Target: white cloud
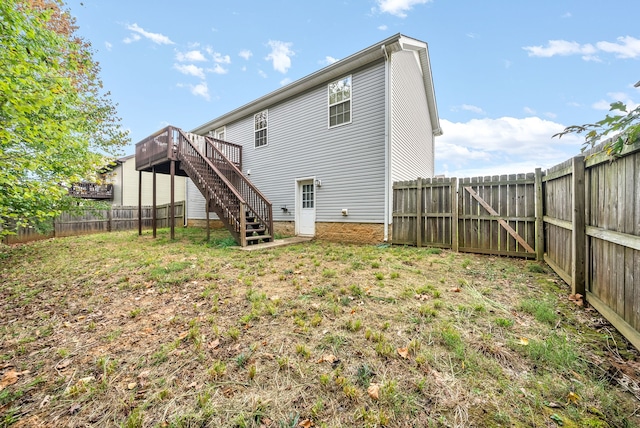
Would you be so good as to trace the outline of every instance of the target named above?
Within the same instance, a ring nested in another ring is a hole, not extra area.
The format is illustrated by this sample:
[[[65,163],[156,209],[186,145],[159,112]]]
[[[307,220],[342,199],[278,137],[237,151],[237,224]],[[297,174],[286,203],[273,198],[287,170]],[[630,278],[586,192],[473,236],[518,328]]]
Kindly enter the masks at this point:
[[[572,13],[571,12],[567,12],[561,16],[563,17],[561,18],[570,18],[572,17]]]
[[[589,55],[596,53],[596,49],[593,45],[589,44],[582,45],[576,42],[572,42],[563,40],[549,40],[547,47],[539,46],[535,46],[523,47],[524,50],[528,51],[529,56],[546,57],[550,57],[558,55],[564,55],[562,56],[578,54]]]
[[[529,56],[540,57],[544,57],[576,55],[581,55],[583,60],[588,61],[601,61],[596,53],[605,53],[614,54],[616,58],[625,59],[640,57],[640,40],[630,36],[616,38],[617,42],[600,41],[594,44],[581,44],[574,41],[558,40],[550,40],[546,46],[528,46],[522,48],[527,51]]]
[[[551,119],[555,119],[557,116],[558,115],[552,112],[545,112],[544,115],[545,116]]]
[[[208,87],[206,82],[202,80],[202,82],[196,85],[178,83],[176,87],[183,88],[189,88],[190,92],[194,95],[199,96],[205,98],[208,102],[210,99],[210,95],[208,91]]]
[[[496,119],[475,119],[462,123],[451,122],[445,119],[440,119],[444,134],[436,139],[437,174],[444,173],[451,176],[466,177],[470,176],[533,172],[536,167],[549,168],[579,153],[582,141],[581,136],[567,135],[560,139],[550,137],[565,129],[564,125],[537,117],[518,118],[504,117]]]
[[[186,75],[190,75],[204,79],[205,77],[204,70],[200,67],[198,67],[192,64],[187,65],[181,64],[174,64],[174,68],[180,72]]]
[[[263,78],[267,78],[268,77],[266,73],[262,70],[258,70],[258,74]]]
[[[509,68],[511,67],[512,63],[512,61],[508,60],[503,60],[504,67],[508,69]]]
[[[280,85],[283,86],[287,85],[287,84],[291,83],[292,80],[288,77],[285,78],[280,81]]]
[[[228,69],[226,69],[219,64],[215,64],[213,69],[209,69],[206,71],[212,72],[212,73],[221,75],[226,74],[228,73]]]
[[[107,42],[109,41],[105,42],[105,46],[108,51],[111,51],[113,45],[109,42]]]
[[[407,16],[406,12],[412,9],[413,5],[426,4],[432,0],[377,0],[379,10],[383,13],[387,13],[403,18]]]
[[[168,37],[159,33],[155,33],[149,32],[140,27],[136,23],[127,26],[127,29],[133,32],[132,36],[134,37],[134,41],[139,40],[141,36],[146,38],[157,44],[175,44]]]
[[[621,101],[627,106],[627,110],[630,111],[636,108],[639,104],[634,101],[629,95],[623,92],[611,92],[606,94],[610,100],[600,100],[594,103],[593,103],[591,107],[597,110],[610,111],[610,104],[617,101]],[[624,114],[617,111],[616,112],[612,112],[612,114]]]
[[[330,56],[326,56],[324,59],[319,61],[320,64],[325,65],[329,65],[334,63],[338,61],[339,60],[335,58]]]
[[[133,33],[128,37],[127,37],[122,41],[126,44],[129,44],[137,41],[141,39],[141,36],[137,34]]]
[[[217,52],[213,52],[213,58],[214,62],[221,64],[229,64],[231,63],[231,59],[229,55],[223,55]]]
[[[186,52],[176,52],[176,59],[181,62],[200,62],[207,61],[203,54],[198,50],[193,50]]]
[[[294,56],[296,54],[290,49],[293,43],[278,41],[270,40],[267,45],[272,49],[265,59],[272,62],[274,69],[282,73],[286,73],[291,66],[291,56]]]
[[[537,112],[533,109],[525,106],[523,109],[526,114],[531,115],[535,115],[536,113]]]
[[[479,107],[473,105],[463,104],[460,108],[463,110],[468,111],[479,114],[483,114],[485,113],[483,109]]]
[[[241,57],[246,60],[249,60],[253,54],[252,53],[250,50],[243,50],[238,53],[238,55]]]
[[[207,83],[203,81],[203,82],[194,86],[191,86],[191,93],[197,96],[200,96],[207,100],[207,101],[210,100],[210,95],[209,95]]]
[[[389,28],[388,27],[387,25],[381,25],[377,27],[378,30],[385,31]]]
[[[468,38],[472,38],[473,39],[477,37],[478,36],[474,33],[468,33],[466,35]]]
[[[616,57],[624,59],[631,58],[636,58],[640,56],[640,40],[630,36],[616,38],[619,43],[615,43],[604,41],[598,42],[596,45],[601,51],[616,54]]]

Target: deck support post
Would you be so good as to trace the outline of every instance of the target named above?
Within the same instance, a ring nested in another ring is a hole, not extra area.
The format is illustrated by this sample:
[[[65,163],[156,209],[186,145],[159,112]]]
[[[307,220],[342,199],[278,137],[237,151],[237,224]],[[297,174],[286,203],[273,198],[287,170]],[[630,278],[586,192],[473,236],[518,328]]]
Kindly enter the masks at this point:
[[[142,170],[139,171],[138,184],[138,235],[141,236],[142,234]]]
[[[209,214],[210,206],[209,208],[210,200],[208,188],[208,186],[207,189],[205,197],[205,202],[206,222],[206,237],[208,243],[210,240],[210,212]]]
[[[156,207],[156,189],[157,181],[155,165],[152,169],[153,173],[152,188],[153,197],[152,198],[152,218],[153,238],[155,239],[157,235],[157,230]]]
[[[170,211],[169,215],[170,215],[169,221],[170,225],[170,232],[171,240],[175,240],[175,160],[172,159],[170,163],[170,174],[171,178],[170,191]]]

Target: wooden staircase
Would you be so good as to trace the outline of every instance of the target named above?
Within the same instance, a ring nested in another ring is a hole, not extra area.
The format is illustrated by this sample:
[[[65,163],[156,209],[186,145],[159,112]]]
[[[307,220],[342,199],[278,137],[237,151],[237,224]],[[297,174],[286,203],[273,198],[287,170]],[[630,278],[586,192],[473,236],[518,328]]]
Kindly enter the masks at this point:
[[[204,196],[209,212],[215,212],[240,246],[244,246],[273,241],[273,224],[272,205],[242,173],[242,147],[224,141],[185,132],[178,128],[170,126],[136,144],[136,169],[143,170],[171,161],[178,162],[179,168],[189,177]],[[163,150],[167,152],[166,158],[160,155]]]

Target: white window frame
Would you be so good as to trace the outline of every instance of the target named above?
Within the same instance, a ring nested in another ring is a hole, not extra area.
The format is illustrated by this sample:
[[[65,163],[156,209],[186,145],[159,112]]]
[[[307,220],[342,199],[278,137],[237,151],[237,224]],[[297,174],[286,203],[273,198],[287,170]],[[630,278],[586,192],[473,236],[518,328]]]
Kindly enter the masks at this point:
[[[254,118],[253,122],[254,126],[254,148],[258,149],[259,148],[264,147],[268,145],[268,109],[266,109],[254,114]],[[256,130],[257,123],[256,121],[258,116],[264,114],[265,114],[265,126]],[[259,138],[264,139],[264,143],[259,145],[257,143]],[[257,134],[262,131],[264,131],[264,137],[258,137]]]
[[[226,141],[226,126],[222,126],[222,127],[215,129],[214,134],[214,138],[219,140]],[[222,138],[220,137],[222,134]]]
[[[333,128],[345,125],[352,123],[353,117],[353,80],[352,75],[347,75],[347,76],[329,83],[327,87],[328,94],[327,95],[328,108],[327,111],[327,120],[328,128]],[[331,125],[331,109],[332,107],[347,103],[349,103],[349,120]],[[340,100],[336,100],[332,103],[331,97],[332,95],[332,85],[339,85],[340,82],[344,82],[348,81],[350,90],[349,91],[349,98],[344,98],[340,97]]]

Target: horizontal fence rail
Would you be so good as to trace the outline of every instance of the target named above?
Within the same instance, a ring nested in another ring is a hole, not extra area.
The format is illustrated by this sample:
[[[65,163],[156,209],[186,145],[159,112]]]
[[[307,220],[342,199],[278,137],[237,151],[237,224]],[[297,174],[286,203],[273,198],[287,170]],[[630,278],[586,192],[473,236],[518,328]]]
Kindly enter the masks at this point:
[[[629,145],[614,159],[602,152],[603,144],[543,172],[538,169],[536,173],[459,179],[453,178],[421,179],[394,183],[392,242],[398,244],[442,247],[460,251],[533,258],[545,261],[571,288],[571,294],[580,294],[624,335],[636,348],[640,348],[640,141]]]
[[[138,228],[138,206],[113,206],[104,210],[88,210],[79,215],[64,213],[54,219],[49,228],[51,232],[41,233],[32,228],[20,228],[15,235],[8,235],[3,238],[3,244],[13,244],[57,237],[63,237],[87,234],[119,231],[134,230]],[[156,206],[156,217],[157,227],[169,227],[170,204]],[[142,227],[148,229],[152,227],[153,215],[153,208],[149,206],[142,206]],[[183,224],[185,216],[185,202],[176,202],[174,216],[178,224]]]
[[[457,251],[531,258],[540,258],[542,254],[535,249],[540,241],[541,221],[536,210],[540,208],[540,170],[536,173],[468,178],[461,179],[451,178],[420,179],[394,183],[392,242],[396,244],[450,248]]]

